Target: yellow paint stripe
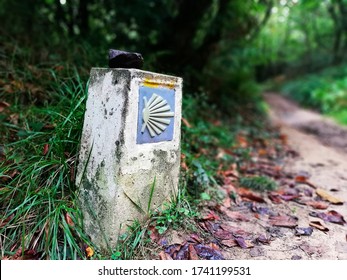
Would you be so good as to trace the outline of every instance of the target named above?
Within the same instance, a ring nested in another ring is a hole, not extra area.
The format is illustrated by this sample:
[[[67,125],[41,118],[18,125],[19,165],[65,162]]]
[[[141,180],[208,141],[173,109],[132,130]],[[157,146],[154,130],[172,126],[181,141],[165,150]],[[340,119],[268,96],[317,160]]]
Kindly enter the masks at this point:
[[[169,89],[173,89],[174,88],[176,84],[172,82],[161,82],[154,80],[148,79],[144,79],[143,85],[147,87],[153,88],[164,87],[162,86],[169,88]]]

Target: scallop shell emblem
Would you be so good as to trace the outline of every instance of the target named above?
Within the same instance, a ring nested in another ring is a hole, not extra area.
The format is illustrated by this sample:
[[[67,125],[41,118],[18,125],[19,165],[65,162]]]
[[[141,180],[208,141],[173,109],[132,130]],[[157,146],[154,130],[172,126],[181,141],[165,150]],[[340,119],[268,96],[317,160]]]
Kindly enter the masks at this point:
[[[147,127],[149,133],[152,138],[160,134],[167,128],[170,123],[170,119],[174,116],[174,112],[172,112],[170,107],[166,100],[162,97],[158,95],[154,93],[148,101],[146,97],[143,97],[144,103],[144,108],[142,113],[143,119],[143,123],[141,132],[144,133]]]

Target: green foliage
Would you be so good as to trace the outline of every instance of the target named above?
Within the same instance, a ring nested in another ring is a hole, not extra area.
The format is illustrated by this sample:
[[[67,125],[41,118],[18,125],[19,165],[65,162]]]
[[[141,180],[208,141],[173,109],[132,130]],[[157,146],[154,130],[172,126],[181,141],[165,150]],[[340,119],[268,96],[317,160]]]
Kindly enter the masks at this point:
[[[8,220],[7,224],[1,227],[0,234],[6,236],[1,245],[1,252],[9,252],[10,248],[23,246],[25,249],[30,248],[43,253],[43,258],[56,259],[71,259],[84,258],[83,244],[90,244],[81,227],[81,214],[75,203],[76,199],[75,195],[74,172],[76,168],[76,157],[82,126],[82,120],[86,95],[86,89],[77,73],[70,73],[71,77],[63,81],[57,80],[52,70],[52,85],[56,84],[58,90],[51,93],[51,97],[56,101],[41,107],[25,107],[14,104],[12,113],[18,115],[18,125],[6,121],[2,124],[16,134],[17,141],[5,145],[4,149],[6,161],[0,163],[0,183],[1,187],[0,206],[1,216]],[[71,218],[73,224],[68,220],[67,215]],[[49,124],[49,129],[44,127]]]
[[[299,79],[284,84],[282,90],[289,96],[293,98],[301,104],[308,106],[334,117],[340,122],[346,124],[347,86],[347,80],[345,77],[347,74],[347,65],[341,65],[343,66],[329,68],[316,74],[307,75]]]
[[[163,208],[152,214],[152,221],[155,221],[156,228],[158,229],[159,234],[164,234],[168,228],[178,229],[181,228],[187,228],[192,225],[192,221],[199,216],[197,210],[194,205],[189,200],[189,196],[187,193],[187,186],[181,186],[177,195],[172,200],[170,203],[164,203]]]
[[[244,177],[240,178],[240,182],[239,180],[241,186],[252,189],[258,191],[268,191],[275,190],[277,187],[277,183],[273,180],[270,178],[266,176],[255,176],[253,177]]]

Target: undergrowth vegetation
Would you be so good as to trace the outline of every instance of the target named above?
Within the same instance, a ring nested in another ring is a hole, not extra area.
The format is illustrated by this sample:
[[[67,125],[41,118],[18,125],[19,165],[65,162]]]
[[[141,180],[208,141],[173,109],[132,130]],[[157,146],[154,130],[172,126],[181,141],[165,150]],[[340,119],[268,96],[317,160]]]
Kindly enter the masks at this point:
[[[242,161],[250,159],[251,148],[235,148],[232,153],[226,153],[223,149],[230,149],[236,142],[237,136],[241,131],[251,136],[259,133],[263,125],[253,121],[252,115],[263,111],[262,102],[244,110],[244,114],[236,113],[237,103],[233,105],[234,110],[228,114],[222,113],[201,93],[194,95],[185,95],[183,102],[182,143],[182,166],[179,193],[160,209],[149,213],[147,221],[143,224],[136,221],[120,236],[117,247],[107,254],[101,253],[83,231],[83,218],[78,206],[76,195],[75,177],[87,90],[87,66],[82,65],[78,68],[71,67],[72,61],[57,54],[51,57],[47,56],[42,64],[37,64],[32,50],[9,44],[3,47],[4,70],[0,75],[0,101],[0,114],[0,244],[1,256],[7,258],[18,254],[25,258],[52,259],[124,259],[153,257],[151,235],[155,231],[162,235],[171,230],[197,230],[195,221],[201,216],[199,206],[211,200],[223,199],[223,194],[219,193],[215,187],[219,183],[218,172],[233,164],[240,165]],[[79,44],[78,49],[84,48]]]
[[[343,124],[347,124],[347,68],[346,64],[338,67],[332,67],[318,73],[306,75],[300,78],[288,82],[283,85],[282,90],[286,95],[292,98],[301,104],[315,109],[325,114],[332,116],[339,122]]]

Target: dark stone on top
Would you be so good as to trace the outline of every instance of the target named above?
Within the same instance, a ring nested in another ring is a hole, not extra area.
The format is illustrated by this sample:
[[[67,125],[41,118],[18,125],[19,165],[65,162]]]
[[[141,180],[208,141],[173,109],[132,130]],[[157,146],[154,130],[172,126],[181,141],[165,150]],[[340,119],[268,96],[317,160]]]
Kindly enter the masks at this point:
[[[134,53],[123,51],[111,49],[109,51],[109,67],[112,68],[132,68],[141,69],[143,65],[143,59],[142,55],[138,53]]]

